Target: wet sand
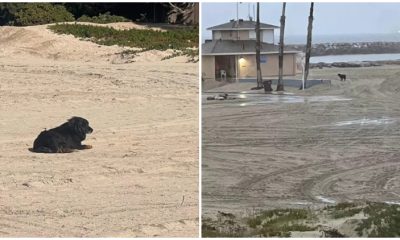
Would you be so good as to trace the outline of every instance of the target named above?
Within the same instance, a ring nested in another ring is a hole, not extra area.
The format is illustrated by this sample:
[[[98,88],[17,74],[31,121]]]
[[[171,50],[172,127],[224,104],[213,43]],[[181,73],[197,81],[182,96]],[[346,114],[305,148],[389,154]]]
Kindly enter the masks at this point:
[[[314,86],[306,91],[290,88],[285,88],[291,95],[237,94],[238,99],[221,101],[206,101],[203,97],[203,143],[202,148],[203,214],[213,216],[218,211],[232,212],[238,214],[257,209],[293,207],[317,207],[342,201],[361,200],[400,202],[400,159],[400,107],[399,103],[400,81],[400,68],[395,66],[381,66],[383,67],[343,69],[312,69],[310,77],[314,79],[333,79],[332,85],[322,85]],[[255,86],[250,83],[230,84],[209,90],[215,92],[239,92]],[[335,74],[345,71],[349,80],[341,83]]]

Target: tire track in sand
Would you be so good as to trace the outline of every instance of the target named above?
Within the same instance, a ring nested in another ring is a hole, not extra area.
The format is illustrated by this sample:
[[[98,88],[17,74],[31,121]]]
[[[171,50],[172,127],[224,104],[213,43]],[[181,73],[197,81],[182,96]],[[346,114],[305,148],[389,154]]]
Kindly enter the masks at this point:
[[[315,201],[317,196],[321,195],[326,196],[337,195],[338,192],[334,193],[332,186],[334,184],[341,179],[345,177],[373,171],[384,170],[388,168],[395,167],[400,167],[400,162],[391,162],[389,163],[375,164],[358,167],[345,170],[336,171],[325,174],[320,175],[317,177],[306,180],[300,189],[301,193],[305,196],[310,200]],[[382,191],[383,187],[393,176],[398,171],[390,170],[388,172],[384,171],[378,178],[378,180],[371,178],[368,182],[372,184],[367,184],[367,186],[374,186],[368,191],[361,191],[361,193],[366,193],[373,192]],[[343,197],[339,200],[350,200],[349,198]]]

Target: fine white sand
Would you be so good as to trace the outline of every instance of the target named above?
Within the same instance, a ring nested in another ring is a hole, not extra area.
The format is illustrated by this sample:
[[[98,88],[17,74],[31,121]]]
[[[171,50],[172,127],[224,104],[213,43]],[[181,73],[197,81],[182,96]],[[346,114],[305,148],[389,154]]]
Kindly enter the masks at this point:
[[[154,236],[175,237],[194,237],[198,235],[198,64],[186,63],[187,59],[182,57],[161,61],[161,57],[168,56],[170,52],[151,51],[142,53],[132,59],[125,59],[120,53],[128,48],[113,46],[102,46],[67,35],[54,34],[44,26],[26,27],[0,27],[0,237],[145,237]],[[80,116],[88,119],[94,131],[83,143],[93,145],[93,149],[66,154],[38,154],[27,151],[40,131],[58,126],[73,116]]]

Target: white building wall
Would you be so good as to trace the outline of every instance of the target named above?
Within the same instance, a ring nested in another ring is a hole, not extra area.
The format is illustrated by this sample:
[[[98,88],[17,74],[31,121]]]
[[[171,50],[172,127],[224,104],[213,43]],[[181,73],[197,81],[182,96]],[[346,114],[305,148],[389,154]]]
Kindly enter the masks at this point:
[[[222,37],[222,35],[220,31],[212,31],[214,41],[215,40],[220,40]]]
[[[262,34],[261,39],[262,42],[274,44],[274,30],[270,29],[266,30],[262,30]]]
[[[261,41],[264,42],[274,44],[274,30],[270,29],[272,30],[262,30],[261,33]],[[256,40],[256,31],[254,30],[248,30],[245,32],[248,32],[248,39],[252,40]],[[241,41],[242,40],[248,40],[242,37]],[[244,32],[246,31],[242,31],[240,32]],[[242,33],[241,35],[243,35]]]
[[[252,40],[256,40],[256,31],[254,30],[250,30],[249,33],[249,39]]]
[[[235,30],[230,31],[226,31],[214,30],[213,32],[212,30],[213,39],[216,40],[237,40],[239,37],[239,40],[256,40],[256,34],[255,30],[249,30],[233,31]],[[272,29],[268,29],[266,30],[262,30],[261,33],[261,40],[262,42],[274,44],[274,30]]]

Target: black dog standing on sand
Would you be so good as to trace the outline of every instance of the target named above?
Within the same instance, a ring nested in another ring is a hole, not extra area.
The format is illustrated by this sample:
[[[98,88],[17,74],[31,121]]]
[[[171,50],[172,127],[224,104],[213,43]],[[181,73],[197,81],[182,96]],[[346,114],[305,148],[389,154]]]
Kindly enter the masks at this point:
[[[338,74],[338,75],[340,79],[340,81],[346,81],[346,75],[344,74]]]
[[[49,130],[45,130],[41,132],[34,142],[33,147],[28,150],[39,153],[68,153],[72,152],[76,149],[80,150],[93,148],[89,145],[82,145],[81,142],[86,139],[86,134],[89,134],[93,132],[93,129],[89,126],[89,122],[85,119],[80,117],[73,117],[65,123],[58,127]]]

